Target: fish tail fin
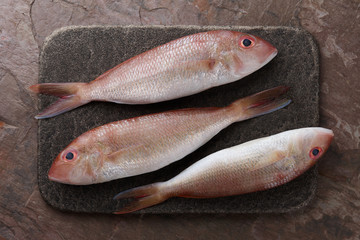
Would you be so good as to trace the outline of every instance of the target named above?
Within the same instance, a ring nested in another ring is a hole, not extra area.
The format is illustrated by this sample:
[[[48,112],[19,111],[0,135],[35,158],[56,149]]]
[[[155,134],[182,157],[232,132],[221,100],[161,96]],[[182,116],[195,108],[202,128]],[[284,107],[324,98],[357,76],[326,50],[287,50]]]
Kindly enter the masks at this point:
[[[42,84],[38,84],[30,86],[30,90],[34,92],[43,94],[56,96],[60,98],[58,101],[51,105],[42,112],[34,117],[37,119],[41,119],[53,117],[60,114],[85,104],[91,100],[84,99],[84,97],[79,94],[79,90],[88,83],[44,83]]]
[[[280,97],[287,92],[290,88],[286,86],[281,86],[263,91],[236,101],[227,107],[235,116],[237,121],[240,121],[252,118],[270,113],[280,109],[290,104],[291,100]]]
[[[158,204],[168,199],[171,195],[164,193],[162,185],[164,183],[155,183],[131,189],[121,192],[114,197],[114,200],[122,199],[127,198],[133,198],[129,203],[122,208],[113,213],[115,214],[123,214],[132,212],[148,207]]]

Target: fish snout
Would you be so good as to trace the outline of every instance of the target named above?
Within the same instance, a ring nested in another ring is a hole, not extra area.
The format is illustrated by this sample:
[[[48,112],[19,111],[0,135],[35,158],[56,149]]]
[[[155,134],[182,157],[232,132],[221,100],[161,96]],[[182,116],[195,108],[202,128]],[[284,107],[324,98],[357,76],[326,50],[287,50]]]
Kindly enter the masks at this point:
[[[52,165],[48,173],[48,178],[52,181],[68,184],[70,183],[69,174],[69,169],[63,164],[57,164],[56,160]]]
[[[278,51],[273,45],[266,41],[263,41],[262,44],[262,50],[258,56],[260,60],[263,64],[264,65],[271,61],[276,55],[277,55]]]
[[[321,142],[325,151],[328,149],[334,137],[334,135],[333,131],[329,129],[322,128],[318,130],[318,136],[319,142]]]
[[[94,182],[94,176],[93,174],[89,174],[89,169],[88,167],[84,167],[80,165],[61,161],[61,159],[57,158],[53,163],[48,173],[48,178],[52,181],[53,181],[65,184],[78,185],[86,185],[93,184]]]

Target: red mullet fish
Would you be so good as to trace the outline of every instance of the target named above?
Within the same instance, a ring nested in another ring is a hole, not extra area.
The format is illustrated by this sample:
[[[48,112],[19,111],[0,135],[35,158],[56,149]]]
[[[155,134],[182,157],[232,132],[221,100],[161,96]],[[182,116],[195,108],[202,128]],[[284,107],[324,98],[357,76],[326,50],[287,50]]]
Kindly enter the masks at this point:
[[[227,107],[217,108],[197,108],[177,110],[142,116],[110,123],[93,129],[81,135],[66,147],[57,157],[53,163],[48,175],[50,180],[68,184],[81,185],[99,183],[136,175],[157,170],[184,157],[204,144],[223,129],[235,122],[241,121],[275,111],[289,104],[290,100],[278,97],[288,91],[288,87],[276,87],[236,101]]]
[[[106,101],[125,104],[146,104],[164,101],[194,94],[213,87],[229,83],[245,77],[263,66],[276,56],[277,52],[276,48],[266,41],[258,37],[240,32],[219,30],[215,31],[205,32],[187,36],[177,39],[136,56],[116,66],[89,83],[47,83],[37,84],[30,87],[33,92],[61,97],[58,101],[36,116],[37,119],[49,118],[73,109],[92,101]]]
[[[300,175],[316,163],[316,162],[327,150],[334,136],[331,130],[323,128],[303,128],[284,132],[268,137],[258,139],[216,152],[198,161],[173,178],[165,182],[156,183],[132,189],[120,193],[113,199],[132,198],[134,200],[115,213],[120,214],[131,212],[158,204],[172,197],[201,198],[210,198],[236,195],[265,190],[287,183]]]

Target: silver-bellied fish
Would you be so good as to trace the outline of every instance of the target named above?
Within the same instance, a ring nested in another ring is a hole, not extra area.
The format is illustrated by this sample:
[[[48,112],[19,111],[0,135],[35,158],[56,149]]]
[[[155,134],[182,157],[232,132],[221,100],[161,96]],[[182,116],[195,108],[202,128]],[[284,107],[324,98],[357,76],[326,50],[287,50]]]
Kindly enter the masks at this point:
[[[130,198],[135,198],[128,204],[115,213],[120,214],[131,212],[158,204],[172,197],[199,198],[210,198],[236,195],[269,189],[287,183],[302,174],[316,163],[317,160],[326,152],[329,147],[334,135],[332,131],[328,129],[317,127],[311,128],[303,128],[284,132],[267,137],[258,139],[216,152],[198,161],[173,178],[165,182],[161,182],[139,187],[122,192],[115,196],[115,199]]]

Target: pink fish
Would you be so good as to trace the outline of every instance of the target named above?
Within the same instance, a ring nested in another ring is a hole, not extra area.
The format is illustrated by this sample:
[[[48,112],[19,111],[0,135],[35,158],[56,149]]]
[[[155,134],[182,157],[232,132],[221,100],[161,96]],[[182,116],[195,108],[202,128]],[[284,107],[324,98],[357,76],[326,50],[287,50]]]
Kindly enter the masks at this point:
[[[318,128],[303,128],[284,132],[268,137],[258,139],[216,152],[198,161],[173,178],[165,182],[161,182],[143,186],[125,191],[118,194],[114,199],[131,198],[135,198],[131,202],[115,213],[120,214],[131,212],[158,204],[172,197],[199,198],[211,198],[242,194],[269,189],[287,183],[300,175],[313,166],[316,162],[327,150],[334,136],[330,129]]]
[[[275,111],[289,104],[290,100],[278,97],[287,91],[288,87],[277,87],[236,101],[227,107],[217,108],[197,108],[177,110],[142,116],[110,123],[93,129],[81,135],[66,147],[57,157],[53,163],[48,175],[50,180],[62,183],[80,185],[99,183],[136,175],[157,170],[176,161],[181,159],[201,146],[223,129],[235,122],[241,121]]]
[[[177,39],[136,56],[120,64],[106,72],[90,83],[46,83],[33,85],[29,88],[34,92],[58,96],[60,99],[38,115],[37,119],[52,117],[80,106],[92,101],[106,101],[125,104],[146,104],[164,101],[194,94],[213,87],[229,83],[245,77],[263,66],[276,56],[277,52],[276,48],[266,41],[258,37],[240,32],[218,30],[190,35]]]

